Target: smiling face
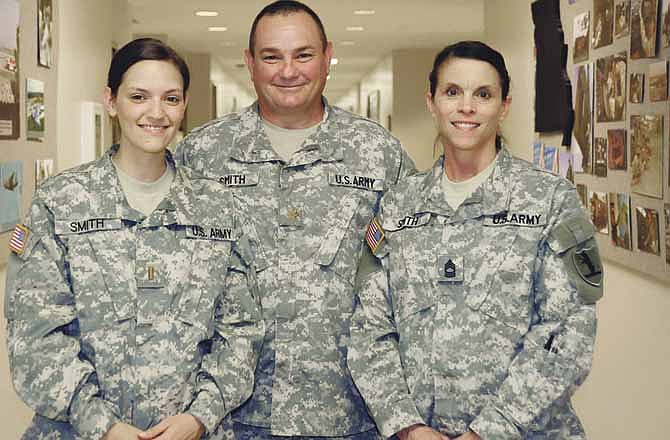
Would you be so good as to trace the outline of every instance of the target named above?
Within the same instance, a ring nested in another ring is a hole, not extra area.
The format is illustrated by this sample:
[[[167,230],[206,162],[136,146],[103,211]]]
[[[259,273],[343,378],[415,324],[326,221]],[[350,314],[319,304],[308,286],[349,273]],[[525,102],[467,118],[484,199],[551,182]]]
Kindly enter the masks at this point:
[[[495,140],[499,125],[505,118],[511,101],[510,97],[503,99],[500,78],[495,68],[485,61],[464,58],[450,57],[439,68],[437,85],[434,96],[427,94],[427,105],[436,123],[446,154],[452,151],[495,152]]]
[[[303,127],[315,124],[321,120],[323,110],[321,96],[326,83],[332,52],[332,46],[329,42],[324,49],[318,26],[310,16],[303,12],[287,14],[268,15],[261,18],[256,29],[253,55],[247,48],[245,52],[246,63],[257,93],[261,114],[268,121],[286,128],[299,128],[286,126],[285,119],[298,120]]]
[[[146,154],[158,154],[163,155],[165,150],[175,135],[183,118],[187,101],[183,89],[183,80],[179,70],[174,64],[168,61],[146,60],[133,64],[123,75],[123,79],[114,97],[110,88],[106,88],[105,103],[110,116],[117,117],[121,129],[120,148],[124,154],[137,157]]]

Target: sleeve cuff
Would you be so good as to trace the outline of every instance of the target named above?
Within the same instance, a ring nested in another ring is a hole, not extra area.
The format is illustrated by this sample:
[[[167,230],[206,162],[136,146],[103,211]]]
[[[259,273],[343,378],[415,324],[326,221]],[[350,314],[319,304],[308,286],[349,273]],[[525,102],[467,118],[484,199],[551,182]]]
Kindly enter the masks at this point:
[[[197,418],[204,426],[207,433],[213,433],[222,420],[226,413],[226,409],[220,393],[218,389],[214,383],[208,383],[203,385],[195,399],[194,399],[186,413],[190,414]]]
[[[88,383],[82,387],[73,400],[70,407],[70,423],[80,437],[93,440],[99,440],[107,433],[112,426],[120,420],[117,408],[112,404],[96,396],[98,389],[96,385],[92,383]]]
[[[469,428],[480,436],[482,440],[522,440],[523,436],[514,424],[503,416],[500,412],[493,407],[487,405],[470,425]]]
[[[417,424],[425,424],[425,422],[418,412],[412,398],[406,398],[392,403],[373,412],[373,417],[375,420],[378,428],[384,438],[388,438],[405,428]]]

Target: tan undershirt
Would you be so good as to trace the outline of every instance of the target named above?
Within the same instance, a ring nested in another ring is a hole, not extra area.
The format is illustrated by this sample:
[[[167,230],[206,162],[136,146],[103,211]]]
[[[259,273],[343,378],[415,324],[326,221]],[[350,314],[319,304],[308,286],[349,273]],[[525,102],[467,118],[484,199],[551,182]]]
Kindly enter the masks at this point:
[[[264,129],[275,152],[285,161],[289,161],[290,157],[300,148],[304,141],[318,129],[320,122],[311,127],[300,129],[288,129],[280,127],[263,120]]]
[[[487,180],[494,170],[498,155],[486,168],[476,175],[462,182],[453,182],[450,180],[445,171],[442,181],[442,187],[446,194],[446,198],[449,205],[453,210],[457,210],[460,205],[482,184]]]
[[[168,195],[171,185],[176,173],[175,169],[168,163],[164,173],[160,178],[153,182],[144,182],[133,177],[124,172],[113,160],[119,180],[123,191],[129,204],[132,208],[142,212],[145,216],[149,216],[163,199]]]

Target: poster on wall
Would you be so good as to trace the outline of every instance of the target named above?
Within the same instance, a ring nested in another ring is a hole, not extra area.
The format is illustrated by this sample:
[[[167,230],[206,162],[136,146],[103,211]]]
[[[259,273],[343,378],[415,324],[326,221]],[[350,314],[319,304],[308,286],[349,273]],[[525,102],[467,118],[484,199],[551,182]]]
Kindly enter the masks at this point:
[[[608,150],[607,155],[608,168],[612,170],[627,170],[626,137],[626,129],[613,129],[607,131],[608,136],[607,141]]]
[[[644,98],[644,73],[632,73],[630,76],[629,88],[630,86],[629,94],[629,98],[631,103],[642,103]]]
[[[621,38],[630,34],[630,0],[615,0],[614,12],[615,16],[614,21],[614,38],[616,39]]]
[[[625,53],[621,52],[604,58],[598,59],[596,63],[596,106],[597,122],[624,121],[626,98],[627,61]]]
[[[573,23],[573,63],[577,63],[587,61],[589,57],[589,18],[590,16],[588,11],[575,16]]]
[[[593,48],[599,48],[611,44],[613,40],[613,29],[614,7],[613,0],[593,0],[593,9],[594,13],[593,24],[593,37],[592,44]]]
[[[533,165],[538,168],[542,168],[542,164],[543,144],[539,141],[534,141],[533,144]]]
[[[574,172],[591,173],[591,152],[592,122],[593,70],[591,64],[583,64],[575,67],[576,87],[573,88],[574,92],[573,101],[575,103],[574,108],[573,146],[572,150],[574,155]]]
[[[662,0],[661,13],[661,34],[660,43],[662,48],[668,48],[670,44],[670,0]]]
[[[5,232],[14,229],[15,225],[20,222],[21,215],[20,211],[21,201],[21,196],[23,189],[23,162],[19,161],[0,163],[0,232]]]
[[[594,191],[589,191],[589,198],[588,196],[591,218],[597,232],[604,234],[608,234],[608,212],[607,193]]]
[[[557,148],[555,146],[551,146],[545,145],[543,153],[543,168],[554,173],[555,167]]]
[[[609,193],[610,213],[610,235],[612,243],[615,246],[630,250],[632,249],[631,242],[631,222],[630,195],[623,193]]]
[[[668,99],[668,80],[667,63],[666,60],[649,64],[649,100],[653,102],[664,101]]]
[[[670,204],[664,204],[665,230],[665,241],[666,263],[670,266]]]
[[[558,169],[559,175],[567,179],[572,182],[574,182],[574,177],[572,163],[572,153],[568,151],[560,151],[558,157]]]
[[[576,184],[576,189],[583,207],[588,210],[588,195],[587,188],[585,184]]]
[[[656,56],[657,23],[658,11],[658,0],[632,0],[631,5],[631,23],[630,46],[630,59],[653,58]]]
[[[45,126],[45,114],[44,91],[44,82],[38,80],[26,78],[26,111],[27,133],[27,139],[42,142],[44,138]]]
[[[53,33],[52,29],[53,25],[53,15],[52,0],[38,0],[38,65],[49,68],[53,65],[53,46],[52,37]]]
[[[43,182],[51,176],[53,175],[53,166],[54,164],[53,159],[46,159],[42,160],[35,160],[35,189]]]
[[[366,118],[379,122],[380,120],[380,90],[376,90],[372,92],[367,96],[367,109]]]
[[[0,0],[0,140],[18,139],[20,132],[20,99],[18,67],[19,63],[18,45],[19,9],[18,0]]]
[[[663,115],[631,115],[630,119],[631,139],[631,159],[630,163],[631,181],[631,190],[636,193],[657,198],[662,198],[662,185],[663,119]]]
[[[607,177],[607,139],[600,137],[596,137],[594,141],[594,175],[600,177]]]
[[[640,251],[656,255],[660,255],[659,228],[659,221],[658,212],[654,209],[637,206],[636,211],[637,241],[637,247]]]

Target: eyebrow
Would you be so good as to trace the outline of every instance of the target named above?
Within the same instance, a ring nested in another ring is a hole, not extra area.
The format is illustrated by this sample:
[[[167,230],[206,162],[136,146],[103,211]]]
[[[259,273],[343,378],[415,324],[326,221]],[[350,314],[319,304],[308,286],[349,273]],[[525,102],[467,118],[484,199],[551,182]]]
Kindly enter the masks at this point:
[[[138,87],[132,87],[132,86],[127,89],[130,91],[136,91],[146,93],[152,93],[149,90]],[[180,88],[176,88],[165,91],[163,94],[172,93],[179,92],[177,93],[182,93],[182,89]]]
[[[308,50],[316,50],[315,46],[311,45],[305,45],[291,50],[292,53]],[[281,51],[281,49],[276,47],[264,47],[259,50],[259,53],[270,52],[270,53],[279,52]]]
[[[500,89],[500,87],[493,84],[482,84],[484,85],[479,85],[474,88],[477,89],[486,88],[495,89]],[[460,84],[453,82],[446,82],[443,87],[454,86],[461,88],[463,88],[464,87]]]

